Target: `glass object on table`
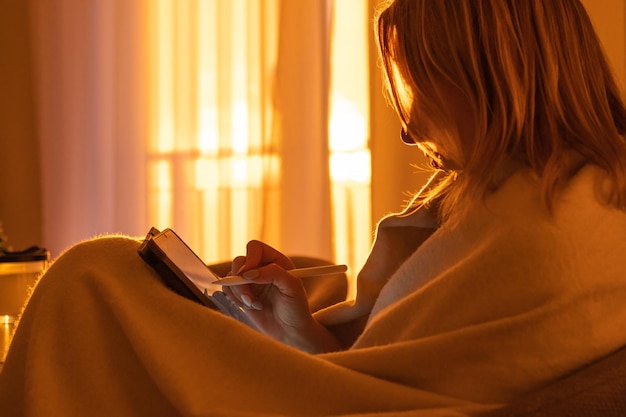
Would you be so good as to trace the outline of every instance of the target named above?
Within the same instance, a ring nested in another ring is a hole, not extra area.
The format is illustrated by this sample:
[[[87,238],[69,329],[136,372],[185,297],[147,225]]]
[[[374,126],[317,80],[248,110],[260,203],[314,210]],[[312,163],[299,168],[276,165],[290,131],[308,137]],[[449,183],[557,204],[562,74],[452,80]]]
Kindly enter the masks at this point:
[[[3,363],[9,348],[12,336],[20,314],[41,272],[46,268],[49,261],[49,251],[38,247],[32,247],[23,251],[15,252],[0,251],[0,364]]]

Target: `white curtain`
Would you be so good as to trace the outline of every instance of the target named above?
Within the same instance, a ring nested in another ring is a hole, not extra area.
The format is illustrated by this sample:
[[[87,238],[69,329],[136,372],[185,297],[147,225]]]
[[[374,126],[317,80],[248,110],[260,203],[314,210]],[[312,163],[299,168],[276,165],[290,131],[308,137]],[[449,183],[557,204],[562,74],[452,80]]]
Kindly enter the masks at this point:
[[[122,232],[132,234],[142,234],[148,224],[146,204],[145,145],[147,139],[146,106],[149,98],[145,93],[145,25],[141,1],[32,0],[31,5],[34,48],[36,100],[38,107],[43,189],[43,244],[55,255],[73,243],[100,233]]]
[[[103,233],[145,234],[150,226],[175,228],[206,261],[227,259],[243,252],[247,239],[264,239],[288,253],[332,258],[330,183],[328,171],[328,113],[330,2],[315,0],[284,1],[274,0],[130,0],[31,0],[36,70],[36,83],[42,157],[44,245],[55,255],[75,242]]]

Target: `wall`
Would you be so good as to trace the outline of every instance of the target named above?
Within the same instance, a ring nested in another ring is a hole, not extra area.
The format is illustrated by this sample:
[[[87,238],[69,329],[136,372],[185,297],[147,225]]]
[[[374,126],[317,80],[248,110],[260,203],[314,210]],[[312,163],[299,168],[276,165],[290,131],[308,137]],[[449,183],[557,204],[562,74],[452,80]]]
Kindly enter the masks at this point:
[[[619,83],[626,97],[626,0],[582,0],[595,27],[599,37],[604,47]]]
[[[38,144],[30,66],[29,28],[27,15],[28,1],[0,0],[0,53],[2,57],[0,65],[0,220],[4,225],[4,229],[14,250],[21,250],[29,246],[41,244],[41,207]]]

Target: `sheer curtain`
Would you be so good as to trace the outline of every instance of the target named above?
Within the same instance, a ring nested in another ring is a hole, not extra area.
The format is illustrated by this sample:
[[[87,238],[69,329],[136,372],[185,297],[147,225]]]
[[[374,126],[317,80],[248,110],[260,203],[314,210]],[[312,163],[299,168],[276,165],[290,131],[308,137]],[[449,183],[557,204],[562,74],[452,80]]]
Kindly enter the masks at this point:
[[[145,146],[148,137],[146,108],[149,99],[145,74],[147,69],[146,26],[143,9],[147,3],[136,1],[30,0],[35,70],[35,83],[40,136],[43,214],[43,244],[55,255],[73,243],[100,233],[122,232],[132,234],[144,233],[149,223],[146,206],[146,173]]]
[[[207,262],[228,259],[243,252],[248,239],[262,239],[290,254],[318,256],[358,264],[370,243],[369,188],[366,105],[355,106],[353,88],[331,89],[342,83],[336,66],[331,65],[333,3],[329,0],[188,0],[85,1],[81,0],[31,0],[42,154],[44,244],[55,254],[77,241],[102,233],[144,234],[150,226],[174,228]],[[346,213],[357,204],[364,221],[360,226],[346,221]],[[345,175],[345,167],[357,160],[363,176]],[[356,131],[358,139],[346,147],[339,143]],[[361,21],[364,46],[369,23],[359,13]],[[334,242],[361,255],[334,250]],[[353,121],[345,125],[337,122],[339,116]],[[330,161],[344,170],[333,169],[332,186]],[[335,18],[352,14],[336,10]],[[358,235],[365,237],[358,244],[353,240]]]
[[[172,226],[206,259],[227,259],[244,250],[247,240],[255,238],[264,240],[290,253],[314,254],[330,258],[330,217],[327,136],[326,132],[328,79],[328,4],[315,0],[295,2],[270,0],[196,1],[179,2],[163,0],[152,6],[151,44],[154,74],[151,78],[152,103],[149,166],[149,182],[150,217],[158,227]]]

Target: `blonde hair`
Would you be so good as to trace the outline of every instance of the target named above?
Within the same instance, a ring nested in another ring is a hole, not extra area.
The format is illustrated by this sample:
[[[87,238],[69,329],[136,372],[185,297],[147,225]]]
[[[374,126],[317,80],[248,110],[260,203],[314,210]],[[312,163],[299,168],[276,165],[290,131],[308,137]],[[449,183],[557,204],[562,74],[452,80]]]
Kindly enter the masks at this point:
[[[475,137],[470,148],[464,152],[464,164],[460,171],[450,173],[440,184],[415,199],[418,205],[434,200],[443,200],[449,212],[465,195],[484,195],[494,183],[494,167],[508,158],[533,170],[542,180],[545,201],[550,207],[556,192],[572,174],[572,168],[564,163],[565,154],[574,153],[605,170],[613,180],[612,202],[618,207],[626,208],[626,111],[618,88],[586,11],[578,0],[396,0],[386,2],[377,14],[377,36],[389,100],[397,112],[405,129],[413,136],[421,136],[420,127],[415,121],[415,102],[432,112],[424,116],[438,123],[454,122],[446,112],[446,103],[437,87],[442,81],[454,87],[465,99],[476,124]]]

